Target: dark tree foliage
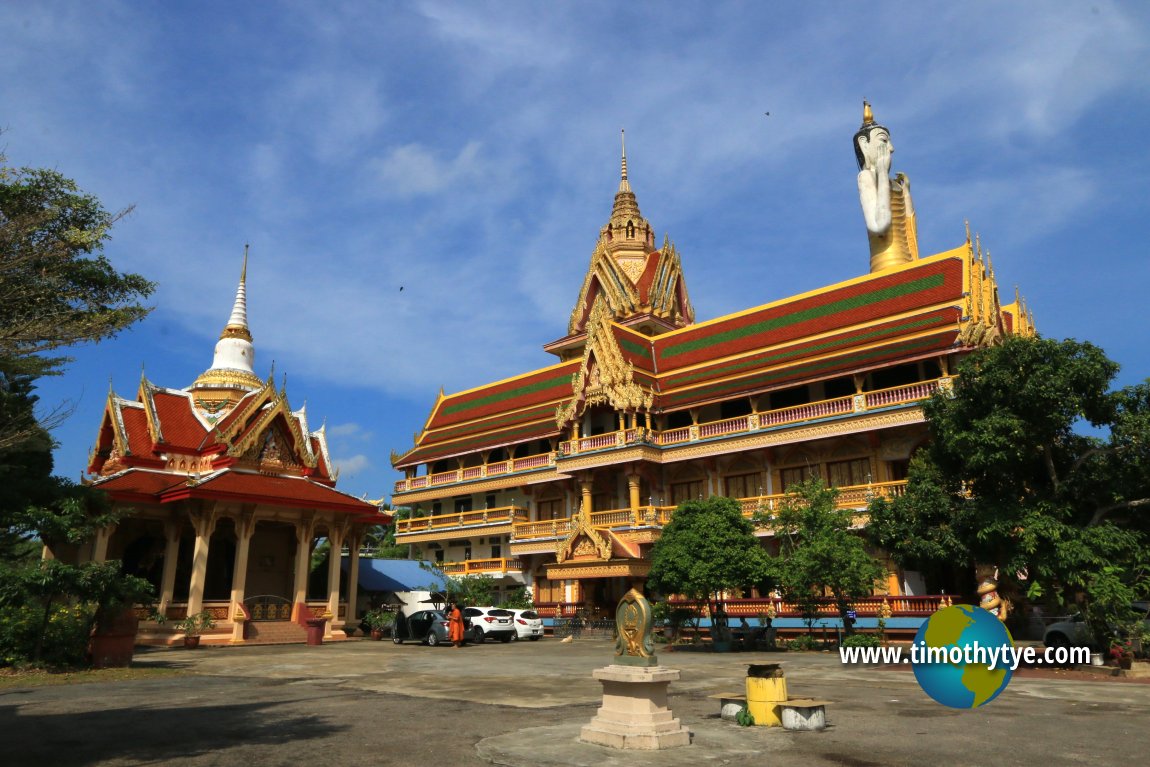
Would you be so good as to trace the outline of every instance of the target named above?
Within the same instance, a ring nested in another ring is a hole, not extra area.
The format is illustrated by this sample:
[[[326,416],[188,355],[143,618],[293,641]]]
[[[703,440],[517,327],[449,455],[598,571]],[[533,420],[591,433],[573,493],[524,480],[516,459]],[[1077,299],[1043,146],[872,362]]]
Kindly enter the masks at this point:
[[[1061,604],[1078,603],[1101,635],[1130,600],[1147,595],[1150,585],[1150,382],[1113,392],[1110,387],[1119,367],[1090,343],[1010,337],[1001,344],[975,353],[960,364],[953,394],[939,393],[924,406],[933,441],[911,464],[907,494],[890,502],[879,499],[871,504],[869,536],[902,564],[913,567],[950,564],[972,569],[976,565],[997,565],[1005,592]]]

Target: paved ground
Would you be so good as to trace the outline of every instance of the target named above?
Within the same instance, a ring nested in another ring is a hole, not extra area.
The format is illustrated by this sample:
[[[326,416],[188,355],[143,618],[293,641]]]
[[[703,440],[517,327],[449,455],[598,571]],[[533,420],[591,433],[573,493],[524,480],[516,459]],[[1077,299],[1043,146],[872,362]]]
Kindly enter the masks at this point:
[[[316,764],[453,766],[460,765],[708,765],[762,763],[774,765],[1118,765],[1143,764],[1150,749],[1150,684],[1019,677],[992,703],[976,711],[953,711],[930,701],[907,671],[842,667],[836,655],[682,652],[660,655],[660,665],[682,669],[682,681],[672,684],[672,710],[694,733],[691,747],[649,754],[612,751],[578,743],[578,729],[595,715],[601,688],[589,673],[610,661],[611,643],[587,640],[564,644],[548,639],[536,643],[490,644],[457,650],[365,641],[327,645],[146,651],[137,655],[138,664],[186,669],[190,674],[125,682],[6,690],[0,696],[0,763],[6,767],[164,765],[255,767]],[[718,705],[708,694],[741,688],[748,663],[784,660],[790,695],[836,700],[828,710],[829,727],[821,733],[794,733],[772,728],[741,728],[718,719]]]

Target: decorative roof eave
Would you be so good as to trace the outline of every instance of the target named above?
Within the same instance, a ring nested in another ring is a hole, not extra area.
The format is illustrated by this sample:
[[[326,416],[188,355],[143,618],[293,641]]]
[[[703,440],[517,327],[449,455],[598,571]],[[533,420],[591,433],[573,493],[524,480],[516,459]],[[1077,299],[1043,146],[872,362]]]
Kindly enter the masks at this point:
[[[450,444],[436,443],[413,447],[402,455],[392,452],[392,464],[394,469],[402,469],[433,461],[440,461],[508,447],[528,441],[521,435],[508,437],[505,430],[491,433],[491,442],[472,443],[464,447]],[[529,439],[534,440],[560,435],[560,429],[549,420],[535,423],[539,425],[548,424],[548,428],[535,431]]]

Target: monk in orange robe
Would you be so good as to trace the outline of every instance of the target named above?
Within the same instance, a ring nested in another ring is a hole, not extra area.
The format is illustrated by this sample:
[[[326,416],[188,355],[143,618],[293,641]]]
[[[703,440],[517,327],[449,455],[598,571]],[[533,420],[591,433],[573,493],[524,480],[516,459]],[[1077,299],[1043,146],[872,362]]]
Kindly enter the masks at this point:
[[[452,604],[448,613],[449,625],[449,637],[455,648],[461,647],[464,639],[464,622],[461,610],[458,604]]]

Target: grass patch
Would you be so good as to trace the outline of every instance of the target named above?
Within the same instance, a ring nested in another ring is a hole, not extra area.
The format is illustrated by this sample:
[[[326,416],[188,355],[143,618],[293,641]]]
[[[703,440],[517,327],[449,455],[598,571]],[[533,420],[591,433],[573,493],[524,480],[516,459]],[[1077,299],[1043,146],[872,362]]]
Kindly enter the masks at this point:
[[[188,674],[188,672],[176,669],[162,668],[126,667],[127,668],[85,669],[65,671],[52,671],[41,669],[18,670],[10,668],[0,669],[0,690],[35,687],[83,684],[98,682],[112,682],[131,681]]]

